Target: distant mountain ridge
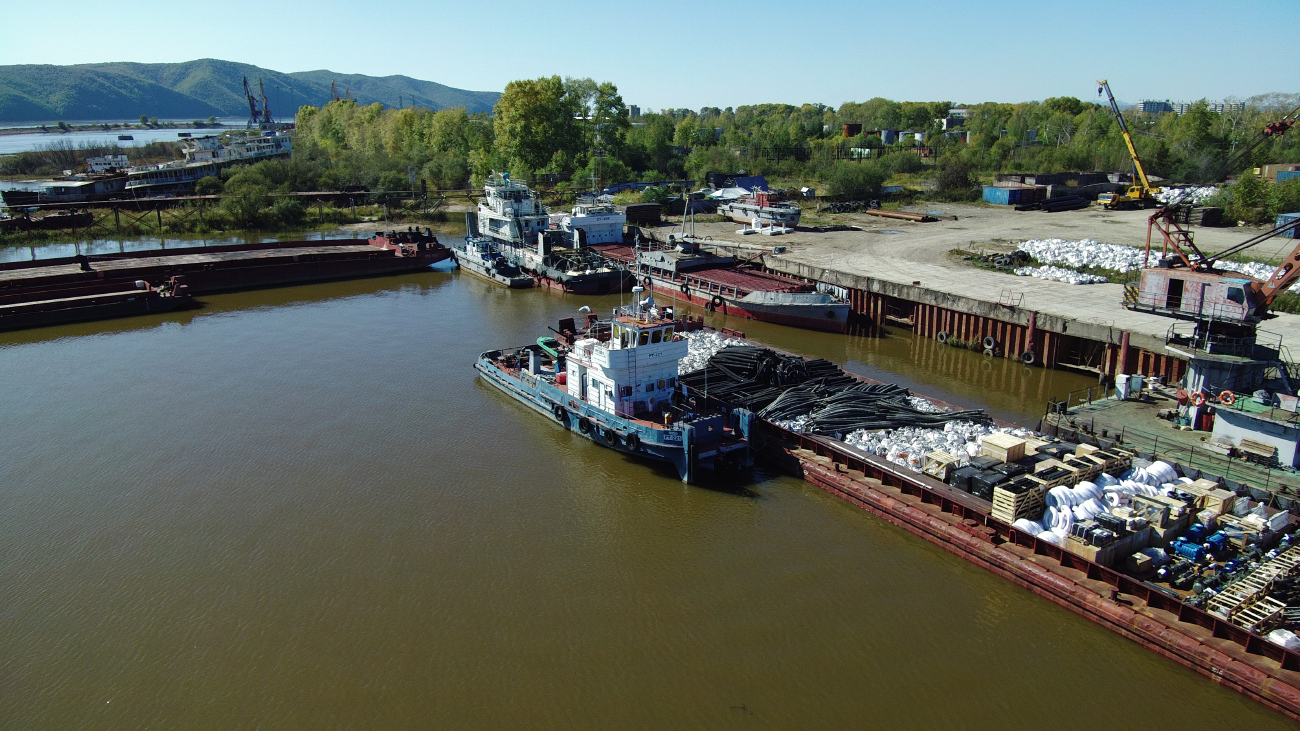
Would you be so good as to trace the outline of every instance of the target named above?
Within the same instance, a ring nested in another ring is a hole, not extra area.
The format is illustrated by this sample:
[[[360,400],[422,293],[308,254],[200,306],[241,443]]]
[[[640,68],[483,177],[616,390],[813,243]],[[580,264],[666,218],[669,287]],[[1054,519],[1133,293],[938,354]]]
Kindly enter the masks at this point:
[[[388,106],[419,106],[437,109],[465,106],[470,112],[490,111],[501,93],[463,90],[404,76],[376,77],[323,70],[287,73],[212,58],[179,63],[148,64],[123,62],[70,65],[0,65],[0,122],[85,121],[135,118],[142,114],[162,118],[194,118],[247,116],[249,111],[241,83],[246,75],[256,91],[257,80],[261,78],[273,114],[279,119],[290,119],[301,105],[319,106],[332,99],[331,80],[336,83],[340,97],[346,91],[361,104],[380,102]]]

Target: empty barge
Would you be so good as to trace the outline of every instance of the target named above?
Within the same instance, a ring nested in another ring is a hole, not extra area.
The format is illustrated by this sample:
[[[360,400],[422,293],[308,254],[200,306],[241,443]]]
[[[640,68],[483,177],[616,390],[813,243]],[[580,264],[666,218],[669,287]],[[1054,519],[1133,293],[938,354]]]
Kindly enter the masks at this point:
[[[0,263],[0,329],[16,329],[163,311],[187,305],[191,297],[209,293],[412,272],[451,257],[451,252],[429,233],[411,230],[379,233],[369,239],[271,242],[258,244],[199,247]]]

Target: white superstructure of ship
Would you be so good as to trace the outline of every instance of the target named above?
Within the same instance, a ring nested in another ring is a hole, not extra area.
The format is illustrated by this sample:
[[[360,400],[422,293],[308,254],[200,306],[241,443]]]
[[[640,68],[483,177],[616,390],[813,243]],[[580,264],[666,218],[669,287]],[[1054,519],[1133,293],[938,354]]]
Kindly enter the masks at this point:
[[[292,138],[286,130],[267,131],[253,130],[242,133],[234,133],[225,137],[209,136],[188,139],[182,143],[183,159],[169,162],[132,168],[127,175],[126,191],[136,197],[187,193],[192,191],[195,183],[202,178],[215,175],[222,169],[237,164],[247,164],[292,154]]]
[[[764,225],[773,225],[794,228],[801,218],[801,210],[798,206],[777,199],[776,195],[766,191],[754,190],[750,195],[719,205],[718,213],[729,217],[736,222],[751,224],[755,222]]]

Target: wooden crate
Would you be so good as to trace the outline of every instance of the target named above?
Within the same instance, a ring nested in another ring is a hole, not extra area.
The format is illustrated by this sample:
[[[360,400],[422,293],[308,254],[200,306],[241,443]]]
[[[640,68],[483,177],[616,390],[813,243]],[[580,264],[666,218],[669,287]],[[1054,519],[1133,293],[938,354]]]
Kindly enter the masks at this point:
[[[1049,440],[1046,440],[1029,437],[1025,439],[1025,456],[1032,456],[1038,454],[1038,448],[1053,443]]]
[[[923,473],[945,482],[960,462],[959,458],[941,450],[936,450],[925,455],[923,466]]]
[[[981,454],[989,456],[1004,462],[1012,462],[1022,459],[1025,455],[1025,439],[999,432],[983,436],[981,440]]]
[[[1092,479],[1102,472],[1102,465],[1096,461],[1089,459],[1078,457],[1067,457],[1063,463],[1065,468],[1075,471],[1076,475],[1074,484],[1083,481]]]
[[[1100,451],[1100,447],[1094,445],[1084,444],[1081,443],[1076,446],[1075,454],[1078,456],[1082,456],[1094,453],[1095,452]]]
[[[1131,452],[1113,447],[1105,450],[1100,450],[1089,455],[1090,457],[1104,460],[1103,471],[1110,472],[1126,469],[1131,467],[1133,456]]]
[[[1231,512],[1235,504],[1237,497],[1234,492],[1222,488],[1218,488],[1211,491],[1204,496],[1204,501],[1203,508],[1213,510],[1219,515]]]
[[[1061,485],[1074,485],[1076,480],[1077,470],[1069,468],[1064,462],[1054,459],[1049,459],[1039,462],[1035,467],[1034,476],[1043,482],[1049,488]],[[1057,470],[1061,473],[1050,477],[1046,474]]]
[[[1024,476],[1013,481],[993,488],[992,517],[1005,523],[1010,524],[1021,518],[1038,520],[1046,509],[1044,497],[1048,487],[1032,476]]]

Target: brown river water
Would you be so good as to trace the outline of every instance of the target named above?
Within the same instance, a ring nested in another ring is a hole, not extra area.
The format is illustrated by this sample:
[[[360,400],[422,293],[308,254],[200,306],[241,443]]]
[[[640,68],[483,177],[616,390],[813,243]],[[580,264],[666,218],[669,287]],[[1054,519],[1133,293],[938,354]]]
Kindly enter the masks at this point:
[[[7,729],[274,728],[882,728],[918,729],[1284,728],[1285,718],[794,478],[761,473],[752,488],[738,493],[685,486],[671,475],[593,445],[475,380],[472,364],[479,351],[529,342],[584,303],[603,311],[617,301],[533,291],[511,292],[460,273],[430,273],[206,297],[202,310],[0,335],[0,726]],[[885,339],[848,338],[732,321],[752,337],[963,405],[984,405],[1003,418],[1034,422],[1048,398],[1088,384],[1087,377],[997,362],[900,333]]]

